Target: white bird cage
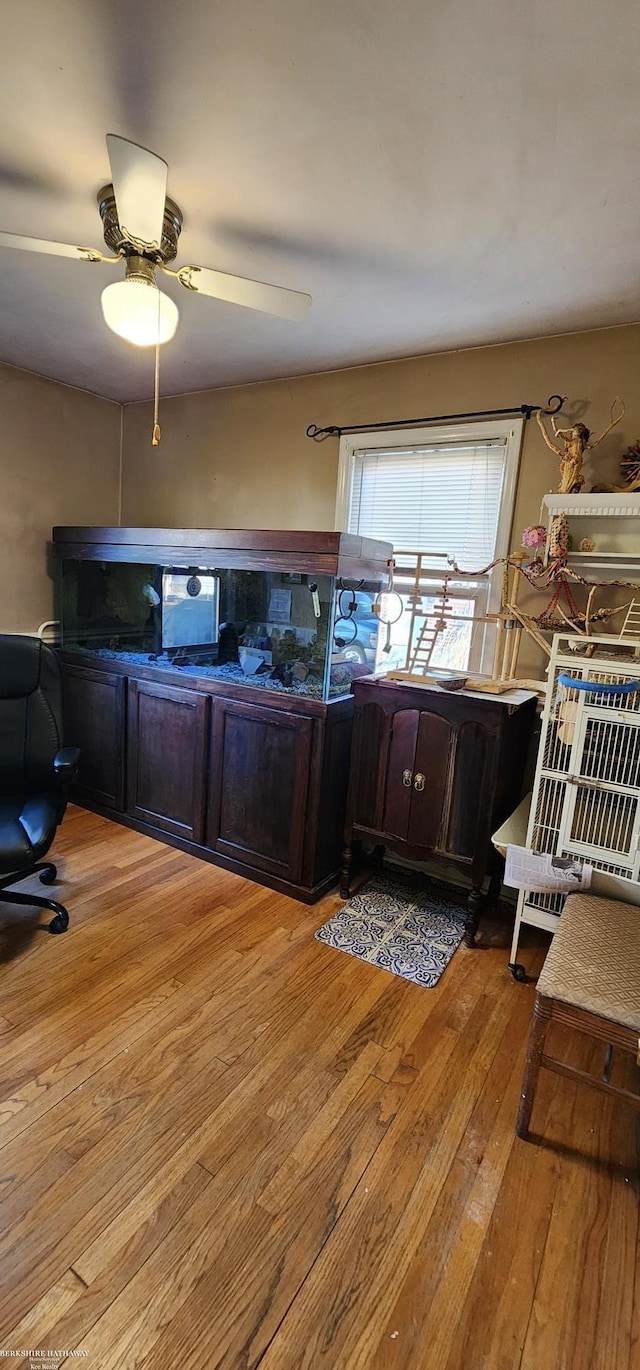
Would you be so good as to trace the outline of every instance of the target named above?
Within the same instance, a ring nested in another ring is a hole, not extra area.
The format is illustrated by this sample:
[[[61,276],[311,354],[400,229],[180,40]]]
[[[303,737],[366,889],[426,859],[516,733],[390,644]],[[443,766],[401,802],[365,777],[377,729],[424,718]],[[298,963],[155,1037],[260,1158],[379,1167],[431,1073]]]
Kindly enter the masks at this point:
[[[634,638],[640,643],[640,600],[633,599],[630,603],[620,634],[621,638],[625,639]]]
[[[640,640],[603,637],[586,638],[569,633],[554,635],[526,845],[530,850],[562,857],[580,856],[597,871],[619,879],[621,892],[625,881],[637,882],[640,872],[640,691],[637,652]],[[566,894],[520,891],[509,966],[515,979],[525,979],[524,967],[516,961],[521,923],[555,931]],[[593,655],[584,655],[587,646]]]

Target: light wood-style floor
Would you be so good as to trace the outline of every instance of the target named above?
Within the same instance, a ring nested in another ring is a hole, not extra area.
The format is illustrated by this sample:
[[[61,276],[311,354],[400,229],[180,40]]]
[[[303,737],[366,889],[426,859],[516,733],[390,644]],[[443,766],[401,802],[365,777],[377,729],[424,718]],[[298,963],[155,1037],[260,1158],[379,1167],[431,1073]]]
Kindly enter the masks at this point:
[[[0,1350],[81,1350],[88,1370],[152,1370],[258,1366],[267,1370],[639,1370],[640,1278],[635,1294],[638,1217],[636,1122],[632,1112],[591,1091],[543,1074],[533,1121],[545,1142],[527,1145],[513,1136],[533,989],[510,980],[505,949],[459,950],[436,990],[423,990],[318,944],[312,934],[340,902],[333,894],[311,909],[77,809],[70,809],[55,848],[72,927],[60,938],[36,930],[30,911],[1,911]],[[543,951],[525,952],[531,967],[540,968]]]

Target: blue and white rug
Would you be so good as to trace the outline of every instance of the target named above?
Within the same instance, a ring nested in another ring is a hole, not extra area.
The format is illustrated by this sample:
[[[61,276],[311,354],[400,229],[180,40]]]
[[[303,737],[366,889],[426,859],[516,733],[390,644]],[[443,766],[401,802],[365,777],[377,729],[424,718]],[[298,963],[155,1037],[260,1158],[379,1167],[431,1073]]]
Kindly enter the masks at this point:
[[[425,987],[434,987],[463,938],[465,912],[441,894],[417,888],[384,875],[374,878],[325,924],[315,934],[316,938],[337,950],[345,952]]]

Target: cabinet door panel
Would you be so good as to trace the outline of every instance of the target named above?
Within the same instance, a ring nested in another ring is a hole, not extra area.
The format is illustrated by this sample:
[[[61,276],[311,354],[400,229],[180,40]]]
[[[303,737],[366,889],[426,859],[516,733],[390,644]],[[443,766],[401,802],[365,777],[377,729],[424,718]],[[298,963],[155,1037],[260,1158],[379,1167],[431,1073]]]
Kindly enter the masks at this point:
[[[207,842],[211,848],[230,858],[293,881],[299,880],[302,867],[311,740],[313,720],[273,709],[216,701],[214,712],[209,823]]]
[[[415,753],[413,786],[408,829],[408,843],[412,846],[421,846],[430,849],[438,847],[449,783],[452,736],[452,726],[449,720],[437,714],[421,710],[419,717],[418,737]],[[424,776],[424,788],[420,790],[415,785]]]
[[[74,786],[74,793],[81,803],[83,798],[119,811],[124,809],[124,706],[126,682],[123,676],[64,666],[64,693],[65,743],[81,748],[77,782]]]
[[[197,843],[203,840],[207,735],[206,724],[208,697],[193,691],[185,691],[140,681],[131,681],[130,686],[128,811],[132,816]]]
[[[374,828],[380,826],[385,799],[384,788],[385,784],[384,745],[386,719],[383,711],[376,703],[357,705],[354,715],[354,726],[351,758],[352,790],[351,804],[353,821],[365,827]]]
[[[493,803],[493,795],[485,792],[484,780],[488,751],[488,737],[486,729],[477,721],[468,721],[460,726],[456,740],[456,756],[448,818],[446,848],[450,853],[470,859],[478,849],[478,829],[487,823]]]
[[[385,832],[404,840],[408,834],[412,795],[414,764],[420,718],[419,710],[400,710],[392,717],[383,825]],[[407,786],[404,782],[405,772],[412,778]]]

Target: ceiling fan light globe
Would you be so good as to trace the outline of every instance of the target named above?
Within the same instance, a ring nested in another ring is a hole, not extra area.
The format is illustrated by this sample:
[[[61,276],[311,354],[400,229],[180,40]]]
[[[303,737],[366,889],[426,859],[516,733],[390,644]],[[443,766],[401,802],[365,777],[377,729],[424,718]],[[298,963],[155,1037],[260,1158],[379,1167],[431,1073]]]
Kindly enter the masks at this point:
[[[106,323],[114,332],[127,341],[139,347],[153,346],[169,341],[175,334],[179,316],[178,308],[170,297],[159,290],[153,282],[130,278],[112,283],[103,290],[101,297],[102,312]]]

